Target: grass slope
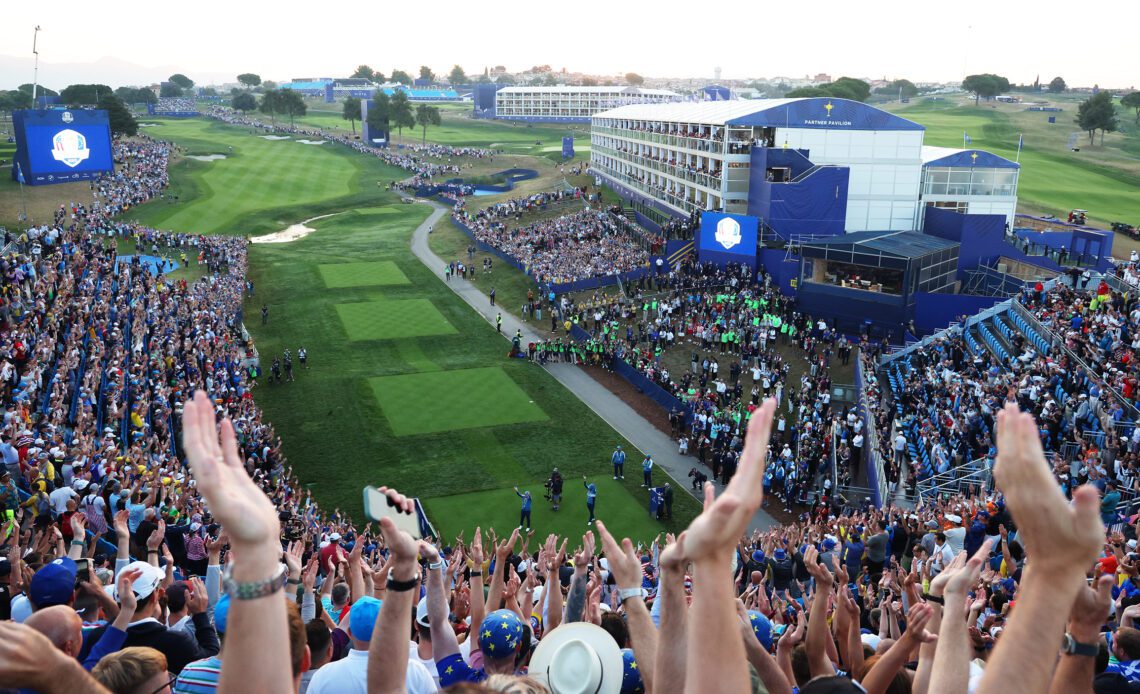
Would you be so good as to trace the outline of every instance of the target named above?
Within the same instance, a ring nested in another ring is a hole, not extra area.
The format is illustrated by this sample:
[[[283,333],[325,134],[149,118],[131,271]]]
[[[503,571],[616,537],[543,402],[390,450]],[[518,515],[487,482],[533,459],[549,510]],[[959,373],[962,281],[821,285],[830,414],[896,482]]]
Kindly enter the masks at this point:
[[[381,199],[382,184],[405,177],[404,172],[336,145],[310,146],[290,140],[269,141],[244,129],[202,119],[156,120],[163,125],[148,129],[148,136],[175,141],[193,155],[220,153],[228,158],[207,163],[182,157],[171,169],[171,186],[164,200],[153,202],[131,211],[128,217],[155,227],[181,230],[195,233],[258,234],[275,230],[309,217],[356,206],[374,204]]]
[[[251,267],[257,295],[248,301],[247,312],[256,316],[263,301],[270,305],[270,324],[250,326],[264,359],[287,348],[307,347],[311,369],[298,372],[296,383],[258,387],[256,398],[283,436],[285,453],[321,503],[360,513],[360,489],[366,484],[389,484],[420,496],[440,530],[449,534],[491,524],[502,535],[517,523],[519,505],[511,487],[518,484],[535,495],[535,532],[579,533],[586,528],[581,474],[590,474],[599,487],[598,515],[619,532],[647,540],[663,529],[680,530],[696,511],[696,503],[680,490],[676,495],[675,522],[661,524],[649,519],[637,469],[623,482],[610,480],[608,459],[614,445],[632,446],[545,372],[531,364],[505,358],[508,343],[447,288],[443,282],[408,253],[411,232],[429,211],[421,205],[356,210],[312,224],[318,230],[299,242],[252,246]],[[346,339],[337,306],[357,302],[427,300],[458,332],[452,335],[353,342]],[[324,282],[331,264],[394,263],[411,284],[332,288]],[[557,513],[546,510],[541,483],[556,465],[567,479],[563,509]]]
[[[926,126],[925,145],[963,147],[963,131],[970,135],[973,146],[1013,159],[1017,156],[1018,136],[1023,133],[1026,141],[1020,155],[1019,211],[1052,214],[1063,217],[1073,208],[1088,209],[1093,222],[1105,227],[1111,221],[1140,222],[1140,158],[1135,156],[1140,140],[1135,128],[1126,133],[1109,136],[1104,147],[1090,147],[1084,133],[1078,139],[1080,152],[1072,153],[1066,147],[1070,134],[1080,130],[1073,121],[1077,104],[1072,101],[1056,102],[1064,110],[1060,113],[1026,112],[1024,105],[992,106],[988,104],[974,106],[972,101],[952,97],[942,101],[921,101],[908,105],[887,105],[887,109]],[[1057,124],[1047,124],[1047,116],[1057,116]],[[1125,113],[1120,119],[1122,123],[1130,123]]]

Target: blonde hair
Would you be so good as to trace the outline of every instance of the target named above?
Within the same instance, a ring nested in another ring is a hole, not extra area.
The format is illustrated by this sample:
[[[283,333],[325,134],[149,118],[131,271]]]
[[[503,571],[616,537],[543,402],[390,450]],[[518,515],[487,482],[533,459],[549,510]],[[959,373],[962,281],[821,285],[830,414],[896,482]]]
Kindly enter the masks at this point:
[[[167,671],[167,660],[164,654],[154,648],[146,647],[129,647],[103,657],[90,673],[98,682],[116,694],[130,694],[136,688],[159,673]]]
[[[515,675],[492,674],[483,683],[488,689],[498,692],[508,692],[512,694],[550,694],[550,690],[544,685],[532,677]]]

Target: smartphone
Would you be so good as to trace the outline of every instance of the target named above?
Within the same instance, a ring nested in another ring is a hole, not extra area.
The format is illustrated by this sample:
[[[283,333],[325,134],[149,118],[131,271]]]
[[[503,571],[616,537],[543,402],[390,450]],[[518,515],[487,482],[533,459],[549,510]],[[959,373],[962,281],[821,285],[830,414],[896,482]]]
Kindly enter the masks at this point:
[[[406,514],[391,505],[387,496],[372,486],[366,486],[363,491],[363,499],[365,515],[369,520],[378,522],[385,517],[392,519],[397,528],[407,533],[414,539],[422,539],[419,523],[415,514]]]
[[[84,582],[90,581],[91,579],[92,560],[88,558],[84,558],[75,561],[77,568],[77,573],[76,577],[77,581]]]

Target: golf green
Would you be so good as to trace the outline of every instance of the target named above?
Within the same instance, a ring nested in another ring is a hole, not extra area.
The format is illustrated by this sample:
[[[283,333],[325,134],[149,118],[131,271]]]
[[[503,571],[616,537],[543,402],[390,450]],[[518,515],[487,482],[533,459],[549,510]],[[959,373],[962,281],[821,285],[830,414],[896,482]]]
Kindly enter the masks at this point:
[[[326,285],[329,289],[337,288],[372,286],[407,285],[411,283],[406,276],[393,261],[379,261],[377,262],[367,262],[324,264],[317,266]]]
[[[480,368],[388,376],[368,379],[383,412],[396,436],[404,436],[547,420],[547,414],[499,367]]]
[[[336,309],[350,341],[383,340],[457,334],[456,330],[428,299],[405,299],[336,304]]]

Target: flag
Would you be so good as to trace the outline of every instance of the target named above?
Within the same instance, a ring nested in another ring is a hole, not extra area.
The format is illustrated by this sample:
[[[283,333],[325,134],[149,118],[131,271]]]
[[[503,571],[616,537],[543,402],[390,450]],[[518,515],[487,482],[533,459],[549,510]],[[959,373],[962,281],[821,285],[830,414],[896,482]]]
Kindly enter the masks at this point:
[[[1019,139],[1018,148],[1019,152],[1022,149],[1023,145],[1024,137],[1023,139],[1023,134],[1019,134]]]
[[[970,137],[966,131],[965,130],[963,134],[964,136],[964,141],[967,145],[968,144],[972,143],[972,138]]]

